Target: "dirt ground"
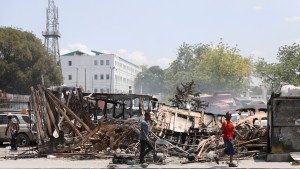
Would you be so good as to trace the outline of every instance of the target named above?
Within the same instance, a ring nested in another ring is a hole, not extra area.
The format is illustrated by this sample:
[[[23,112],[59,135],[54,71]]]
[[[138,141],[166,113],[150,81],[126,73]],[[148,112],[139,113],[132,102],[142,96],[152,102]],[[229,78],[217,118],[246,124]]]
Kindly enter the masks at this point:
[[[37,151],[31,151],[31,147],[19,148],[18,151],[10,151],[8,145],[3,146],[5,147],[0,147],[0,168],[142,168],[142,165],[112,164],[112,158],[106,159],[102,159],[78,160],[78,158],[58,158],[52,155],[48,155],[47,157],[41,158],[36,157],[32,158]],[[185,164],[180,163],[187,160],[184,158],[180,158],[171,156],[173,157],[167,157],[166,164],[149,164],[147,168],[229,168],[225,161],[220,161],[219,165],[213,161],[209,162],[197,162]],[[299,165],[292,165],[288,162],[267,162],[263,160],[255,160],[252,158],[245,160],[233,161],[238,164],[238,168],[299,168]],[[21,158],[17,158],[21,153],[26,154]]]

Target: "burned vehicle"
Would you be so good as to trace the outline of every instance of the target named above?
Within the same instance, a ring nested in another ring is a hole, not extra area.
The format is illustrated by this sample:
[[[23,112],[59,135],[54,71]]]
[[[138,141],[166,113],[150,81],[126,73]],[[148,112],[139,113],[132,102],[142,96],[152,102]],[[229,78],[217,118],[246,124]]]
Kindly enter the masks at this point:
[[[122,94],[94,93],[83,93],[80,88],[70,87],[66,86],[46,89],[43,85],[36,88],[32,88],[32,107],[36,121],[38,136],[38,150],[39,154],[43,155],[51,153],[59,157],[68,157],[79,154],[84,155],[89,155],[95,157],[112,157],[114,163],[124,162],[124,158],[129,159],[136,157],[139,153],[139,143],[138,136],[140,132],[140,120],[145,112],[149,112],[152,116],[152,130],[149,137],[151,143],[155,148],[159,143],[167,146],[166,151],[162,152],[163,156],[167,154],[185,157],[190,161],[198,161],[207,160],[210,153],[215,152],[222,151],[224,145],[220,143],[220,139],[216,137],[219,132],[224,115],[207,112],[205,110],[197,111],[189,109],[183,109],[166,105],[160,103],[150,95]],[[257,130],[254,126],[246,128],[244,123],[237,123],[241,130],[246,129],[247,135],[245,139],[239,141],[240,148],[242,147],[244,152],[243,155],[253,153],[255,147],[259,147],[258,144],[264,145]],[[255,111],[253,115],[246,118],[259,118],[251,116],[259,115],[259,111]],[[155,152],[160,149],[154,149]]]

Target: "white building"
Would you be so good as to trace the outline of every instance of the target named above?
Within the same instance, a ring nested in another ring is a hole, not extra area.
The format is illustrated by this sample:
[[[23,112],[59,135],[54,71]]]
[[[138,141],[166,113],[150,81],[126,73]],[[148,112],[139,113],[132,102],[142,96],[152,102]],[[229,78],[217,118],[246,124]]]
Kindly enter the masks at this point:
[[[80,51],[76,51],[62,55],[61,58],[61,67],[65,85],[80,87],[86,92],[101,93],[129,93],[129,86],[133,90],[135,76],[142,70],[139,66],[132,63],[124,59],[113,54],[106,54],[92,50],[93,55],[84,53]]]

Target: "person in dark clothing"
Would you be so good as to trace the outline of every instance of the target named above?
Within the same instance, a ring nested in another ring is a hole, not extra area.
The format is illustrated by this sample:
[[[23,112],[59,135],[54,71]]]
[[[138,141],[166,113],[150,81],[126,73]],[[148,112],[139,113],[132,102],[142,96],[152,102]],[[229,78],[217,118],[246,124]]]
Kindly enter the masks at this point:
[[[144,120],[141,121],[141,131],[139,135],[140,145],[140,164],[146,163],[144,158],[146,154],[147,155],[150,151],[154,149],[152,145],[150,143],[148,139],[148,136],[151,129],[151,123],[150,125],[151,118],[150,113],[145,113],[145,116]]]
[[[19,124],[17,119],[10,113],[7,116],[8,119],[8,123],[6,129],[5,134],[9,139],[10,137],[10,140],[11,150],[16,151],[17,149],[17,136],[19,129]]]
[[[16,125],[13,125],[11,131],[11,150],[17,150],[17,130]]]

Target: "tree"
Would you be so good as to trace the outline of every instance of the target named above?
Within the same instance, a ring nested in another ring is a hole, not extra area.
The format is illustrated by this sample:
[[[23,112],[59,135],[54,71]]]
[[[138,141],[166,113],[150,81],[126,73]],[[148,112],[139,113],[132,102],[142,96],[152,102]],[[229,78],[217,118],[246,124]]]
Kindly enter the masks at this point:
[[[279,68],[278,64],[272,63],[267,63],[263,58],[259,58],[257,62],[256,62],[254,66],[255,68],[254,75],[262,80],[262,83],[268,88],[272,91],[279,86],[280,82],[279,78],[278,77],[279,74],[276,72],[279,72]]]
[[[190,98],[189,100],[189,95],[193,95],[194,91],[194,81],[190,81],[192,82],[183,83],[182,82],[181,87],[176,87],[176,93],[173,98],[169,99],[169,100],[172,104],[173,105],[180,108],[186,108],[187,104],[192,100]]]
[[[142,72],[140,72],[137,76],[135,80],[135,93],[145,94],[149,94],[156,95],[160,93],[164,90],[164,82],[163,84],[164,76],[164,71],[158,66],[153,66],[149,68],[143,65],[142,68]]]
[[[178,50],[178,54],[177,59],[172,62],[170,66],[170,67],[165,70],[165,79],[164,83],[166,87],[164,88],[166,89],[165,93],[168,93],[171,97],[172,93],[176,93],[175,89],[183,83],[189,82],[197,78],[195,72],[196,60],[194,52],[194,46],[184,43],[180,46]]]
[[[226,91],[231,91],[235,93],[242,93],[245,89],[249,87],[250,82],[250,78],[252,70],[252,63],[251,58],[244,57],[239,54],[239,50],[236,46],[232,48],[225,44],[221,41],[217,46],[212,45],[202,54],[201,58],[197,60],[196,73],[198,78],[196,83],[203,84],[200,90],[209,91],[211,92],[219,90]]]
[[[178,56],[176,60],[172,62],[169,68],[165,70],[165,82],[166,88],[168,93],[174,93],[177,86],[178,86],[182,83],[193,81],[195,82],[195,90],[207,93],[211,93],[215,91],[222,90],[233,91],[231,92],[240,93],[249,87],[250,81],[250,77],[252,69],[252,63],[251,58],[243,57],[239,54],[239,49],[236,47],[231,47],[225,44],[221,41],[219,44],[215,45],[211,44],[204,44],[190,45],[185,43],[179,47],[178,52]]]
[[[43,46],[40,39],[36,38],[32,33],[12,28],[6,27],[0,27],[0,77],[1,81],[0,85],[0,89],[4,91],[9,93],[20,94],[30,94],[30,87],[42,83],[42,75],[43,77],[45,86],[58,85],[62,84],[62,76],[60,70],[56,65],[55,61],[53,61],[51,56],[47,52]]]
[[[279,63],[267,63],[264,59],[260,58],[255,64],[255,75],[258,77],[262,79],[262,81],[265,85],[269,85],[271,87],[272,91],[276,91],[280,85],[281,82],[283,82],[295,85],[300,85],[300,79],[299,75],[300,69],[300,45],[295,43],[290,46],[285,45],[285,46],[280,47],[278,51],[277,58],[279,61]]]

